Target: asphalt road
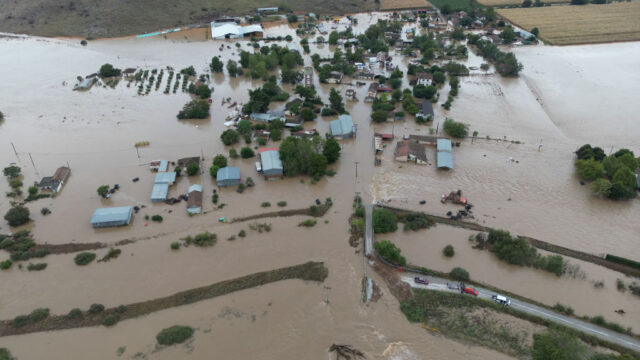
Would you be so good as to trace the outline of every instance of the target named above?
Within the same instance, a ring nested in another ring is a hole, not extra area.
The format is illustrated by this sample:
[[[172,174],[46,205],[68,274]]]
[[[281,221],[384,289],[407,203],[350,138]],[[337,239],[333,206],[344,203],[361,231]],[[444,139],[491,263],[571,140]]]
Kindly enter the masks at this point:
[[[511,299],[511,307],[518,310],[546,319],[597,337],[603,340],[620,345],[635,351],[640,351],[640,340],[629,336],[612,331],[581,320],[559,314],[553,311],[525,302],[515,299]],[[408,275],[401,276],[402,281],[407,283],[414,288],[459,293],[459,290],[452,290],[448,288],[447,284],[450,280],[430,276],[426,276],[429,282],[428,285],[414,283],[414,276]],[[479,293],[478,297],[492,302],[492,295],[496,294],[495,292],[478,287],[473,286]],[[426,277],[421,275],[415,275],[417,276]],[[464,296],[473,296],[465,294]]]

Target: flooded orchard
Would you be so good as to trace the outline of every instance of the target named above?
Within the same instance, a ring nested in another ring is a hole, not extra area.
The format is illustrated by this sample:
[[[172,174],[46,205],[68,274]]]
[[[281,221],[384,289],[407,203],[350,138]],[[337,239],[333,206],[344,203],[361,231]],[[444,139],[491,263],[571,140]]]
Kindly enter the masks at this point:
[[[463,359],[508,359],[506,355],[482,348],[467,346],[432,334],[406,320],[396,299],[385,289],[378,303],[361,304],[361,281],[365,271],[361,253],[348,245],[348,222],[353,197],[358,191],[366,201],[388,201],[395,206],[443,214],[454,207],[439,203],[440,194],[461,188],[473,203],[477,222],[583,251],[639,257],[637,216],[640,206],[637,200],[616,203],[594,198],[573,174],[573,151],[583,143],[636,149],[639,124],[629,121],[639,110],[637,102],[627,100],[640,75],[626,68],[633,64],[624,55],[640,53],[640,43],[558,48],[538,46],[514,50],[526,69],[518,80],[479,75],[462,79],[460,93],[450,112],[437,107],[434,127],[448,117],[468,123],[483,136],[506,137],[524,142],[520,145],[484,140],[466,141],[454,149],[455,171],[437,172],[435,167],[393,163],[393,144],[383,153],[382,166],[373,167],[373,131],[393,132],[396,136],[430,132],[410,120],[382,125],[370,125],[370,104],[363,102],[368,87],[353,87],[360,102],[345,102],[357,128],[355,139],[341,140],[341,159],[331,167],[337,174],[312,184],[308,176],[268,182],[255,172],[254,159],[230,159],[230,165],[239,167],[242,178],[252,177],[257,185],[240,194],[230,187],[217,190],[225,208],[216,210],[209,197],[217,187],[207,171],[213,157],[230,151],[220,140],[226,116],[232,111],[222,98],[245,104],[249,90],[261,86],[263,81],[212,73],[213,100],[209,119],[178,121],[175,115],[190,98],[186,92],[163,94],[169,65],[177,70],[193,65],[198,73],[208,73],[211,56],[220,55],[222,62],[237,58],[239,50],[233,41],[211,41],[201,28],[162,37],[141,39],[127,38],[92,41],[85,48],[75,39],[49,39],[14,36],[0,38],[0,90],[5,121],[0,122],[0,163],[15,163],[23,169],[25,187],[68,163],[73,173],[57,197],[28,203],[33,221],[26,226],[37,242],[55,244],[138,240],[122,247],[120,258],[79,268],[73,261],[74,254],[48,255],[46,271],[31,272],[15,267],[1,274],[0,318],[9,319],[39,307],[50,307],[52,314],[65,314],[74,307],[86,309],[94,302],[109,307],[166,296],[176,292],[266,270],[313,260],[325,262],[330,274],[323,285],[291,279],[118,323],[117,329],[94,327],[0,338],[0,346],[7,346],[17,358],[118,358],[118,347],[126,347],[123,357],[176,358],[188,353],[195,359],[209,358],[212,353],[239,358],[257,357],[268,359],[326,358],[330,344],[347,342],[375,359]],[[639,300],[628,295],[612,296],[614,273],[585,263],[588,279],[604,279],[608,286],[592,300],[568,289],[595,292],[587,280],[551,279],[528,268],[511,275],[486,252],[469,270],[474,278],[544,302],[560,301],[574,307],[578,314],[598,315],[601,302],[614,309],[618,299],[630,307]],[[191,184],[203,184],[203,215],[189,217],[182,202],[172,206],[149,201],[154,174],[147,167],[151,160],[204,156],[200,175],[179,177],[168,196],[183,194]],[[95,86],[86,92],[72,92],[77,77],[93,73],[105,62],[121,68],[164,69],[165,77],[158,89],[140,97],[135,85]],[[416,253],[408,260],[446,271],[448,266],[438,256],[445,241],[466,242],[466,231],[439,226],[426,232],[393,234],[393,239],[406,251]],[[286,200],[288,209],[301,209],[330,196],[334,204],[312,229],[298,226],[305,216],[256,220],[272,224],[271,232],[259,233],[248,229],[252,222],[218,223],[219,217],[231,218],[279,210],[275,203]],[[126,228],[93,230],[88,221],[96,207],[145,205]],[[175,323],[196,327],[194,339],[187,345],[158,349],[154,335]],[[206,230],[217,234],[217,244],[211,248],[188,247],[172,252],[170,243]],[[568,288],[558,298],[542,297],[534,291],[547,283]],[[359,14],[354,33],[361,33],[384,14]],[[320,117],[303,125],[324,135],[334,117]],[[268,36],[292,35],[297,44],[295,29],[283,24],[266,29]],[[95,190],[101,184],[120,184],[120,189],[109,199],[102,199]],[[310,44],[312,53],[329,56],[336,48],[325,44]],[[319,83],[315,75],[315,88],[325,102],[332,86]],[[584,100],[605,99],[614,108],[583,106]],[[395,64],[406,72],[407,60],[391,49]],[[474,252],[459,246],[459,259],[471,259]],[[162,224],[145,220],[144,215],[163,215]],[[0,212],[4,214],[10,206],[9,198],[1,197]],[[611,64],[606,73],[593,64],[604,61]],[[623,323],[638,328],[631,312]],[[241,230],[247,231],[246,238],[227,239]],[[11,191],[6,181],[0,181],[0,192]],[[610,99],[610,84],[622,96]],[[252,49],[247,39],[238,42],[244,50]],[[134,148],[138,141],[150,141],[150,146]],[[1,233],[18,230],[3,223]],[[51,215],[40,215],[42,206],[51,209]],[[470,53],[469,65],[482,60]],[[262,202],[271,202],[272,208],[261,208]],[[286,92],[293,93],[291,85],[282,85]],[[528,290],[521,284],[536,282]],[[429,163],[436,151],[428,150]],[[624,131],[613,131],[616,122]],[[543,151],[536,150],[543,138]],[[346,85],[337,85],[343,95]],[[273,103],[273,110],[285,104]]]

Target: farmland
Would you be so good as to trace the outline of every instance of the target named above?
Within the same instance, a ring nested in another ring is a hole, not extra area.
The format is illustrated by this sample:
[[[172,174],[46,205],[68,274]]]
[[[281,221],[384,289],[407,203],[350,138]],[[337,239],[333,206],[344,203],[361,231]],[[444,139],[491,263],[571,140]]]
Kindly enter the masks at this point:
[[[380,0],[380,10],[384,11],[391,10],[404,9],[421,8],[430,7],[426,0]]]
[[[435,7],[440,8],[447,4],[451,6],[452,9],[457,11],[460,10],[465,11],[469,11],[469,7],[470,1],[466,0],[430,0],[430,3],[434,5]]]
[[[497,10],[498,14],[504,17],[516,25],[529,31],[536,26],[539,30],[539,37],[544,40],[554,45],[566,45],[640,40],[640,23],[636,20],[640,18],[640,3],[636,2],[601,5],[569,6],[560,6],[533,8],[527,8],[501,9]]]
[[[511,6],[515,5],[519,6],[521,5],[523,1],[519,0],[478,0],[478,3],[482,5],[489,6],[495,6],[499,7],[504,6]],[[567,0],[541,0],[542,3],[568,3],[571,1]]]

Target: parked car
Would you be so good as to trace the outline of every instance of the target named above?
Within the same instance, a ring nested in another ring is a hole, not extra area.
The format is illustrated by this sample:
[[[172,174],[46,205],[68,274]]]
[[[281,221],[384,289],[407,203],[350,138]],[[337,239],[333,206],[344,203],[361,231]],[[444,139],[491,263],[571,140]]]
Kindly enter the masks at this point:
[[[478,296],[478,291],[470,287],[464,287],[463,292],[469,294],[476,296]]]
[[[461,288],[457,285],[459,284],[447,282],[447,286],[449,289],[459,291],[460,289]]]
[[[422,277],[415,277],[414,280],[415,283],[421,284],[428,285],[429,283],[427,279]]]
[[[506,306],[510,306],[511,302],[510,299],[504,296],[496,294],[494,294],[493,296],[492,294],[492,299],[496,302],[502,304]]]

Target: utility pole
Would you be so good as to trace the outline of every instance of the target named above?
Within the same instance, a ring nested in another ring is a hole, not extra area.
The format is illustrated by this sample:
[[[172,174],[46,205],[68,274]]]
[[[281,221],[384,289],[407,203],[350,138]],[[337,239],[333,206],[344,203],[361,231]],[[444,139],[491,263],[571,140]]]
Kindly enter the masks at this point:
[[[357,180],[358,174],[358,163],[360,162],[356,161],[354,162],[355,164],[355,176]]]
[[[12,141],[11,144],[13,148],[15,155],[18,156],[17,152],[13,143]]]
[[[37,175],[37,170],[35,166],[35,164],[32,158],[31,153],[29,153],[29,156],[33,166],[36,173]]]
[[[140,159],[139,151],[137,146],[135,146],[136,151],[138,159],[139,157]]]

